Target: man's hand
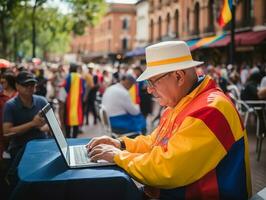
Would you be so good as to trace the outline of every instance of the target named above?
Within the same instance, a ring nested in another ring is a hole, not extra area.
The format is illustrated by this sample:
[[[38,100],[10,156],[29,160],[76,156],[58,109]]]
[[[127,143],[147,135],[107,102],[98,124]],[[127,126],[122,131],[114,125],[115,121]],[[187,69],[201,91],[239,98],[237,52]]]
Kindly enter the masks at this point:
[[[120,152],[121,152],[121,150],[112,145],[104,144],[100,144],[96,146],[94,146],[89,152],[88,150],[88,154],[92,161],[105,160],[112,163],[114,162],[114,156]]]
[[[43,126],[44,124],[45,126],[45,119],[42,117],[41,117],[39,113],[35,115],[32,121],[33,126],[39,128]]]
[[[95,146],[96,146],[100,144],[106,144],[111,145],[119,149],[120,149],[120,141],[107,136],[103,136],[99,137],[96,137],[91,139],[90,141],[86,146],[86,147],[89,153]]]

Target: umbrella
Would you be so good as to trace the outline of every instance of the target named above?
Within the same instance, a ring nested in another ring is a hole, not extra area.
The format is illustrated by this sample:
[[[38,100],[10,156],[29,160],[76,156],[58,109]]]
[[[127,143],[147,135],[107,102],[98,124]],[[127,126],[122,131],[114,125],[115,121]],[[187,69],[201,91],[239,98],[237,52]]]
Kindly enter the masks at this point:
[[[0,59],[0,69],[3,68],[8,68],[11,64],[8,60],[2,59]]]

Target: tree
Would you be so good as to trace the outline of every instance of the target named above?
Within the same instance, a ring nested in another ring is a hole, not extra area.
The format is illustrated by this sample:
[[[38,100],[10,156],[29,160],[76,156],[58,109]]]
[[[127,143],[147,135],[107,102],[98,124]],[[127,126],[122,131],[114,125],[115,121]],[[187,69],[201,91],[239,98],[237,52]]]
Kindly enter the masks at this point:
[[[107,6],[104,0],[89,0],[91,1],[83,0],[66,0],[66,2],[70,5],[72,10],[73,24],[73,30],[74,34],[76,34],[80,35],[84,34],[85,28],[89,25],[95,25],[103,15],[106,11]]]
[[[9,58],[13,55],[15,60],[19,51],[23,56],[34,57],[41,57],[45,58],[46,53],[63,53],[67,51],[69,47],[70,39],[72,33],[77,34],[83,34],[86,27],[90,24],[95,24],[104,13],[106,7],[104,0],[62,0],[62,2],[67,3],[71,9],[70,13],[64,14],[60,12],[57,8],[50,7],[46,4],[47,0],[0,0],[0,49],[1,47],[0,55]]]
[[[12,12],[14,8],[18,5],[19,1],[20,0],[0,0],[0,32],[1,42],[0,55],[2,55],[5,57],[7,56],[8,52],[7,47],[8,49],[8,42],[7,29],[9,26],[10,20],[13,13]]]
[[[34,5],[32,7],[32,13],[31,17],[32,27],[32,56],[33,58],[36,57],[36,10],[44,4],[47,0],[35,0],[34,3]]]

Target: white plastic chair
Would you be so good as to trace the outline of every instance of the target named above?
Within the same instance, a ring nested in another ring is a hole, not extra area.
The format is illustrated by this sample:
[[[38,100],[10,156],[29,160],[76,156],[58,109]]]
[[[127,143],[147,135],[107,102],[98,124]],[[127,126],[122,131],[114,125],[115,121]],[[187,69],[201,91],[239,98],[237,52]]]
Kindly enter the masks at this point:
[[[99,114],[100,118],[104,131],[105,134],[114,138],[118,138],[123,136],[127,136],[128,137],[133,138],[141,134],[140,132],[136,132],[122,133],[113,132],[111,126],[110,120],[105,108],[103,105],[100,105]]]

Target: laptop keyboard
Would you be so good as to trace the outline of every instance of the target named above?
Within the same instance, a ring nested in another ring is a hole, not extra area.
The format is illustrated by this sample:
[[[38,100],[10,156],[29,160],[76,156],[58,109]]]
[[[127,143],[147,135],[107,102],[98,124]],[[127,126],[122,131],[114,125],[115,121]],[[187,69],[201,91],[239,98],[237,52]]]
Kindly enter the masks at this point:
[[[75,146],[73,147],[74,155],[74,156],[76,164],[85,164],[90,162],[90,160],[87,153],[85,146]]]

